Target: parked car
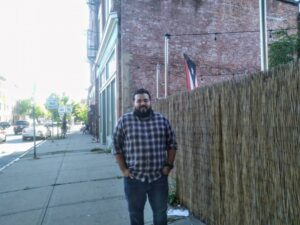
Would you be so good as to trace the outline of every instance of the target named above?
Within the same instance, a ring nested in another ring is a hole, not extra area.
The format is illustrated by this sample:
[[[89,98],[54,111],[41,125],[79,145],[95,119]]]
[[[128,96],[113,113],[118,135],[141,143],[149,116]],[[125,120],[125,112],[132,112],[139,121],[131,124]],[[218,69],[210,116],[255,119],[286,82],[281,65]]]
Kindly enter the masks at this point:
[[[14,133],[17,134],[21,133],[22,131],[25,127],[29,127],[29,122],[25,120],[18,120],[15,122],[14,129]]]
[[[6,140],[6,130],[2,127],[0,127],[0,142],[5,142]]]
[[[10,127],[11,126],[9,122],[3,121],[0,122],[0,127],[4,128],[5,129]]]
[[[42,125],[37,125],[35,128],[35,135],[36,139],[45,139],[51,136],[51,134],[50,130],[46,127]],[[22,137],[23,141],[28,140],[28,139],[32,140],[34,136],[34,131],[33,127],[30,126],[23,129],[22,133]]]

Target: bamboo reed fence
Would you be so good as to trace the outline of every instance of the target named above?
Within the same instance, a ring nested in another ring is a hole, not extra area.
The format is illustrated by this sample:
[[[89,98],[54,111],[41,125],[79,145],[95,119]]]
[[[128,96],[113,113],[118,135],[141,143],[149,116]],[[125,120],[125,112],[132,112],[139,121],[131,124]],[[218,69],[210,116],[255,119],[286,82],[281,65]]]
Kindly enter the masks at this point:
[[[154,103],[154,109],[163,113],[170,121],[176,133],[178,144],[178,149],[173,176],[176,180],[176,191],[179,201],[188,208],[208,225],[244,225],[265,224],[280,225],[284,224],[295,225],[300,225],[300,68],[298,64],[291,64],[266,73],[261,73],[234,80],[208,87],[199,88],[191,92],[180,93]]]

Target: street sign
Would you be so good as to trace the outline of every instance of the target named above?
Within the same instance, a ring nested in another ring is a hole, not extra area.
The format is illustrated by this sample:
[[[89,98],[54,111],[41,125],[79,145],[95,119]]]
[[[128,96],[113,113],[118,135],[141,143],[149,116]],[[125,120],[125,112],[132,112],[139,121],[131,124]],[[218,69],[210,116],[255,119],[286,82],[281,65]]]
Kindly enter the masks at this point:
[[[58,107],[58,111],[60,115],[61,113],[64,114],[65,113],[69,115],[72,113],[72,105],[61,105]]]
[[[52,110],[56,110],[58,107],[58,102],[56,98],[54,97],[56,96],[50,96],[47,100],[46,105],[48,109]]]
[[[57,102],[53,101],[50,101],[46,103],[48,109],[53,110],[57,109],[58,107],[58,106]]]
[[[72,105],[66,105],[65,110],[65,111],[67,114],[71,114],[72,112]]]
[[[63,119],[63,117],[65,113],[63,112],[59,112],[60,119]]]
[[[66,107],[64,105],[60,105],[58,108],[59,115],[60,113],[64,114],[66,111]]]

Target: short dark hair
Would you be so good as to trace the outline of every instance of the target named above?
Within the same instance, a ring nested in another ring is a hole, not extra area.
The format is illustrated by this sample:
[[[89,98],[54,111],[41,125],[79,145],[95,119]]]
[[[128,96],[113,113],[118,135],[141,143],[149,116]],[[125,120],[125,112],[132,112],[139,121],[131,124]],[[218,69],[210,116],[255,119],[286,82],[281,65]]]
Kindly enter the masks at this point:
[[[139,88],[141,89],[136,90],[133,95],[133,100],[135,100],[135,95],[142,94],[147,94],[148,95],[150,100],[151,100],[151,96],[149,91],[143,88]]]

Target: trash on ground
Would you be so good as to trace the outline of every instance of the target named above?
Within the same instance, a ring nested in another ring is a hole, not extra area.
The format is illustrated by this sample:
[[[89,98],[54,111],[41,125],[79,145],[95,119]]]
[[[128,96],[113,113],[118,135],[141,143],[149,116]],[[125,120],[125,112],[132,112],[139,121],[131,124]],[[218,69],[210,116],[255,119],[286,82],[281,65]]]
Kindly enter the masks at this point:
[[[186,209],[168,209],[167,215],[170,216],[179,216],[188,217],[189,215],[189,211]]]

